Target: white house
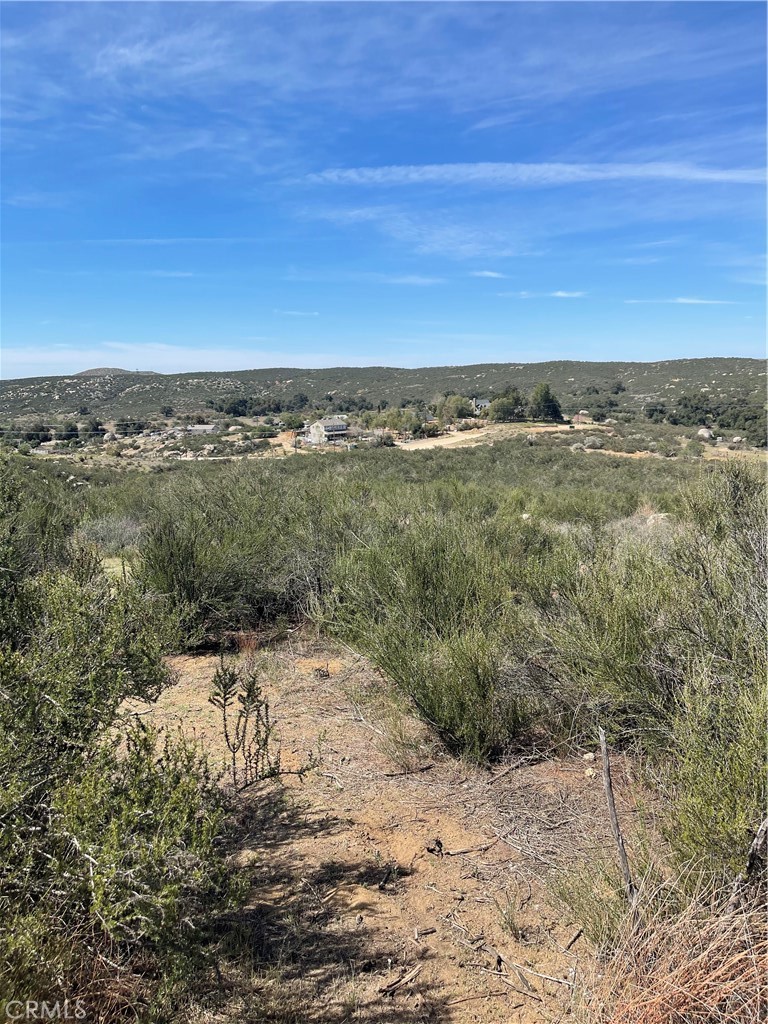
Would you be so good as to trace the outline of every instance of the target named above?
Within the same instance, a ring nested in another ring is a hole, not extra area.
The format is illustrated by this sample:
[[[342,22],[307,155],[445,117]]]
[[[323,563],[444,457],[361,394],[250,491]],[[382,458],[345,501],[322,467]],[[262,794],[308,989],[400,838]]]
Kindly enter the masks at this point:
[[[311,424],[309,428],[309,437],[312,442],[318,444],[323,444],[338,440],[342,440],[346,438],[349,428],[347,421],[338,417],[325,417]]]
[[[491,403],[490,399],[473,399],[473,404],[474,410],[476,414],[480,412],[489,408]]]

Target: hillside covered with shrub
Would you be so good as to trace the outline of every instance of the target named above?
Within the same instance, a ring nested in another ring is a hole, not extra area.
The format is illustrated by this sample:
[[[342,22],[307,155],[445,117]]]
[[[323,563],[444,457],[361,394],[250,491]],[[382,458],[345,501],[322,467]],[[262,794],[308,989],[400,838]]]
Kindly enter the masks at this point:
[[[485,364],[408,369],[387,367],[342,367],[323,369],[276,368],[215,373],[155,374],[105,371],[92,374],[0,381],[0,414],[1,418],[75,416],[83,406],[91,413],[108,419],[155,417],[167,405],[180,413],[202,411],[211,403],[225,406],[241,402],[245,409],[275,411],[295,409],[295,396],[304,395],[309,406],[329,404],[326,396],[341,412],[345,402],[351,409],[408,405],[414,402],[431,402],[436,394],[451,393],[483,398],[513,386],[528,393],[540,381],[548,383],[559,397],[567,414],[577,413],[580,408],[641,412],[648,403],[663,401],[671,408],[680,394],[702,395],[719,402],[739,401],[762,406],[765,396],[765,365],[763,360],[743,358],[705,358],[647,362],[601,362],[567,361]]]

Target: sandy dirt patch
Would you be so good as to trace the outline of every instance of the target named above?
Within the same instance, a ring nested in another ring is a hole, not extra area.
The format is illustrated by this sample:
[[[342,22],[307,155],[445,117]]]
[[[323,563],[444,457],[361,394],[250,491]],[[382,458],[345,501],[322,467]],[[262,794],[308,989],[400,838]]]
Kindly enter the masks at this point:
[[[581,859],[611,854],[611,841],[600,781],[581,758],[515,762],[488,771],[449,757],[417,720],[399,715],[393,723],[387,684],[365,660],[309,640],[293,640],[267,655],[264,670],[274,718],[279,722],[284,768],[299,767],[311,751],[320,751],[323,763],[302,780],[290,776],[283,786],[241,797],[242,833],[236,858],[251,874],[251,893],[233,926],[251,951],[252,974],[222,963],[224,998],[189,1021],[251,1021],[388,1024],[433,1020],[462,1024],[528,1024],[559,1019],[569,1012],[580,963],[592,955],[572,916],[549,896],[546,881]],[[216,656],[173,658],[178,681],[163,695],[152,715],[157,724],[196,735],[214,761],[225,762],[220,720],[208,697]],[[622,817],[630,821],[635,811],[621,761],[615,766]]]

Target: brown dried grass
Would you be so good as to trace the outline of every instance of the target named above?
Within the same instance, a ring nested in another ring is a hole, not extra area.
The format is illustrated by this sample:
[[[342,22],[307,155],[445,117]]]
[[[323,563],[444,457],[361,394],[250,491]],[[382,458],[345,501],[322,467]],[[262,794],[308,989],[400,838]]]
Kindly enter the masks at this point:
[[[757,1024],[768,1019],[768,923],[764,901],[734,912],[718,911],[714,906],[692,901],[674,916],[660,915],[634,929],[627,928],[617,949],[589,987],[588,1018],[602,1024]]]

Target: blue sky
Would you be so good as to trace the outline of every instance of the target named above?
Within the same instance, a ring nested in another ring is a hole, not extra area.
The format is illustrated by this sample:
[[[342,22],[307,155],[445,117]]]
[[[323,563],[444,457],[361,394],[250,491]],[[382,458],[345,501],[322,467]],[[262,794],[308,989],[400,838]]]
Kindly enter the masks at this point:
[[[385,364],[409,366],[552,358],[636,359],[765,353],[765,5],[758,3],[84,3],[3,3],[2,376],[66,373],[97,365],[176,371],[259,367]]]

